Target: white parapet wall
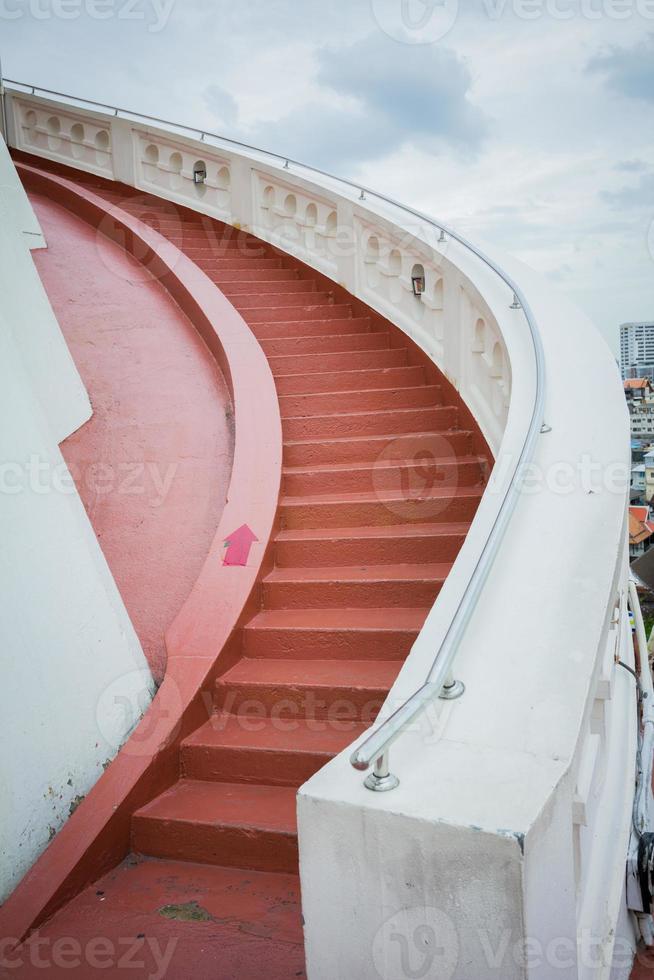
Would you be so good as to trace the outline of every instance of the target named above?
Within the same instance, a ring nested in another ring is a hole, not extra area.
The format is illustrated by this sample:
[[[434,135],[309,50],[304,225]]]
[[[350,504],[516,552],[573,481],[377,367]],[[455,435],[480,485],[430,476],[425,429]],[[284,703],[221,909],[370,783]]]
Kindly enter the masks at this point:
[[[0,493],[0,715],[2,719],[0,761],[0,901],[6,898],[112,759],[153,696],[153,682],[145,657],[59,448],[60,441],[86,421],[91,413],[89,401],[32,261],[29,248],[44,245],[40,229],[5,148],[0,139]]]
[[[350,748],[303,785],[298,798],[300,863],[309,980],[437,978],[441,980],[624,980],[629,974],[637,934],[623,900],[635,770],[637,713],[634,680],[616,661],[635,662],[626,606],[628,566],[625,516],[629,484],[629,424],[614,358],[590,322],[530,270],[506,256],[492,255],[529,301],[541,337],[546,381],[545,424],[529,468],[522,473],[515,511],[458,651],[456,674],[467,684],[464,698],[436,704],[391,749],[391,767],[401,784],[390,793],[371,793],[349,763]],[[197,139],[148,123],[16,91],[7,98],[10,141],[21,149],[134,187],[248,230],[298,257],[386,316],[416,342],[449,378],[478,422],[497,460],[493,475],[463,548],[382,710],[382,720],[423,684],[497,515],[497,504],[522,448],[535,397],[537,364],[524,309],[517,308],[507,282],[468,246],[422,218],[321,173],[216,139]],[[587,398],[579,384],[580,364],[597,397]],[[411,278],[424,273],[425,293],[414,297]],[[204,183],[193,182],[194,169],[207,170]]]

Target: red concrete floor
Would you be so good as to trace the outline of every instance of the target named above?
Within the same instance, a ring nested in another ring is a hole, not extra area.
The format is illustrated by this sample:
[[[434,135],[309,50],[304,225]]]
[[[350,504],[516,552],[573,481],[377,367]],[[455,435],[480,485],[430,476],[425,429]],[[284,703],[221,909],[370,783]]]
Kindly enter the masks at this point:
[[[64,442],[61,447],[157,682],[163,678],[166,660],[164,633],[188,596],[210,546],[224,506],[232,459],[231,401],[223,378],[203,341],[163,287],[138,262],[105,239],[98,240],[94,229],[49,199],[36,194],[31,197],[49,246],[32,254],[94,408],[91,420]]]
[[[642,949],[638,951],[632,974],[630,980],[654,980],[654,950],[646,949]]]
[[[4,958],[0,973],[3,978],[115,977],[133,976],[172,980],[230,980],[288,980],[305,975],[297,876],[265,873],[131,857],[79,895],[17,950]]]

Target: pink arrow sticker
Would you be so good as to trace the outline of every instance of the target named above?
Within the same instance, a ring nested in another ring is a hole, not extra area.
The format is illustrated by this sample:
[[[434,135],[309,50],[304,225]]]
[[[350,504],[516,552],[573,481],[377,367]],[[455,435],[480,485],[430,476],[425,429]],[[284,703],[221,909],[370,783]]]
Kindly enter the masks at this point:
[[[228,566],[245,566],[247,563],[252,543],[259,540],[249,527],[248,525],[244,524],[229,536],[225,541],[225,545],[227,549],[223,561],[223,565]]]

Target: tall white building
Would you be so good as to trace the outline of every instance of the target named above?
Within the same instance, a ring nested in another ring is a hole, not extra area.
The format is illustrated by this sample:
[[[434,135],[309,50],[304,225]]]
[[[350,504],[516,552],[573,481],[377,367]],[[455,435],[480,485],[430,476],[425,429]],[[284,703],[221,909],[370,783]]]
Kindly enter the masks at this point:
[[[622,375],[623,379],[638,377],[647,377],[654,381],[654,322],[635,322],[622,324],[620,328],[620,358]]]

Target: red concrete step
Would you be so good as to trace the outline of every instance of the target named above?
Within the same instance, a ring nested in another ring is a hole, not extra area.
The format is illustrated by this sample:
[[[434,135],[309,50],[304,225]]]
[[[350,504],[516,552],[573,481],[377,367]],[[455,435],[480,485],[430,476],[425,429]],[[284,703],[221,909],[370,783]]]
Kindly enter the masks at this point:
[[[255,658],[314,660],[389,660],[403,662],[424,623],[429,610],[396,607],[377,609],[304,609],[264,610],[248,622],[243,632],[244,642],[243,652],[246,657]]]
[[[338,729],[324,721],[299,719],[281,722],[273,718],[255,720],[242,716],[218,712],[183,742],[181,749],[181,762],[183,777],[188,778],[293,786],[298,787],[332,758],[352,743],[364,731],[363,724],[349,721],[343,722]]]
[[[182,779],[154,800],[136,812],[132,820],[132,847],[135,852],[156,857],[265,871],[294,872],[297,868],[297,835],[295,809],[296,789],[283,786],[255,785]]]
[[[388,564],[364,566],[288,567],[276,568],[263,579],[263,607],[270,609],[333,608],[430,607],[435,600],[451,567],[449,563],[428,564]]]
[[[269,362],[273,375],[304,374],[312,374],[327,371],[334,371],[354,369],[361,367],[368,369],[373,368],[385,368],[406,365],[407,357],[407,349],[400,348],[376,351],[366,351],[337,353],[328,355],[270,356]]]
[[[221,286],[229,284],[230,288],[238,284],[248,288],[253,284],[268,283],[272,281],[289,282],[297,280],[298,275],[297,270],[291,268],[275,267],[252,268],[248,265],[243,267],[213,270],[209,269],[204,270],[212,281]]]
[[[478,457],[469,457],[464,459],[451,457],[437,458],[430,455],[425,458],[415,457],[405,459],[381,459],[371,463],[330,464],[311,468],[295,467],[284,468],[283,491],[287,496],[345,492],[359,492],[391,489],[404,492],[409,497],[417,499],[434,487],[448,487],[453,491],[462,486],[478,486],[482,481],[482,470]]]
[[[207,233],[207,226],[200,221],[191,221],[183,217],[176,218],[173,211],[163,211],[148,204],[143,204],[137,200],[133,205],[129,205],[126,209],[130,210],[145,222],[166,237],[178,236],[193,231],[203,235]]]
[[[167,237],[180,247],[198,250],[220,248],[240,249],[252,256],[264,253],[273,253],[271,247],[253,237],[246,234],[235,235],[227,233],[227,229],[201,228],[203,229],[190,227],[172,231]]]
[[[279,398],[280,408],[282,417],[288,417],[330,413],[340,410],[345,406],[354,411],[384,410],[395,407],[403,408],[429,406],[440,404],[442,390],[440,386],[420,384],[411,387],[322,392],[308,394],[284,395]]]
[[[344,721],[358,721],[365,725],[372,724],[397,675],[401,664],[397,661],[367,660],[337,660],[243,659],[216,681],[216,703],[221,709],[260,720],[263,714],[279,719],[294,720],[304,718],[312,721],[324,719],[338,730]]]
[[[314,374],[309,377],[303,374],[278,375],[276,379],[277,390],[280,396],[304,394],[313,395],[319,393],[332,393],[336,392],[404,388],[425,384],[425,373],[422,367],[413,365],[378,369],[347,370]],[[358,318],[354,318],[349,322],[356,323]]]
[[[340,566],[362,562],[372,564],[451,562],[455,559],[469,529],[468,522],[448,523],[343,528],[297,528],[279,531],[275,539],[275,562],[278,567],[323,566],[333,565]]]
[[[369,317],[350,317],[345,319],[294,320],[285,322],[257,323],[249,323],[252,331],[259,340],[268,339],[291,338],[304,338],[338,334],[340,336],[350,335],[367,336],[370,332],[371,322]],[[367,350],[364,340],[364,344],[360,349]],[[244,313],[244,318],[249,321],[249,316]]]
[[[427,429],[443,430],[455,426],[457,419],[457,408],[444,406],[435,406],[420,408],[396,409],[372,412],[347,412],[307,417],[288,417],[282,420],[285,441],[329,437],[345,438],[349,434],[356,436],[371,434],[410,433]]]
[[[380,491],[376,493],[348,493],[316,495],[302,497],[282,497],[280,510],[283,528],[333,528],[392,525],[441,521],[448,522],[471,522],[481,498],[481,488],[460,488],[454,494],[449,490],[434,489],[421,500],[407,499],[406,495],[392,491]]]
[[[199,230],[228,237],[238,237],[240,233],[238,229],[216,222],[208,216],[188,211],[169,202],[163,203],[154,198],[150,198],[145,202],[158,217],[162,227],[168,232],[173,233],[180,231],[184,232],[188,231],[193,232]]]
[[[245,294],[253,296],[270,296],[274,294],[310,293],[314,294],[317,290],[316,280],[295,278],[284,280],[263,280],[255,283],[239,281],[225,284],[222,288],[223,293],[229,297],[239,298]]]
[[[255,270],[273,270],[282,268],[282,259],[274,257],[255,257],[251,258],[241,252],[234,256],[214,256],[205,259],[199,258],[194,260],[199,267],[208,273],[215,272],[222,273],[229,270],[248,271]]]
[[[313,353],[332,353],[353,350],[359,351],[384,349],[389,347],[389,335],[380,333],[354,333],[350,334],[333,332],[329,334],[317,334],[306,336],[306,327],[302,325],[302,336],[263,338],[259,337],[260,344],[267,356],[283,356],[294,352],[299,355]],[[328,321],[334,324],[340,321]]]
[[[346,319],[352,317],[352,308],[350,304],[344,303],[313,303],[313,295],[310,302],[302,305],[248,310],[247,321],[257,328],[255,324],[283,323],[294,321],[304,322],[314,320],[337,319]]]
[[[305,292],[292,292],[287,293],[277,292],[266,293],[262,292],[254,292],[238,296],[234,300],[234,304],[244,315],[246,319],[250,320],[249,311],[282,307],[306,306],[309,301],[312,307],[319,304],[330,305],[333,293],[312,291],[309,298]]]
[[[414,458],[420,452],[427,452],[438,458],[451,455],[460,456],[469,454],[472,449],[472,433],[464,430],[446,430],[438,432],[417,432],[398,435],[367,435],[320,439],[286,440],[284,446],[284,461],[287,466],[309,467],[315,465],[336,465],[344,462],[374,460],[402,454],[406,458]]]
[[[217,260],[242,258],[248,260],[257,259],[272,259],[276,257],[270,249],[228,240],[211,242],[207,240],[204,245],[190,244],[186,241],[175,242],[182,251],[195,262],[200,265],[210,264]]]

